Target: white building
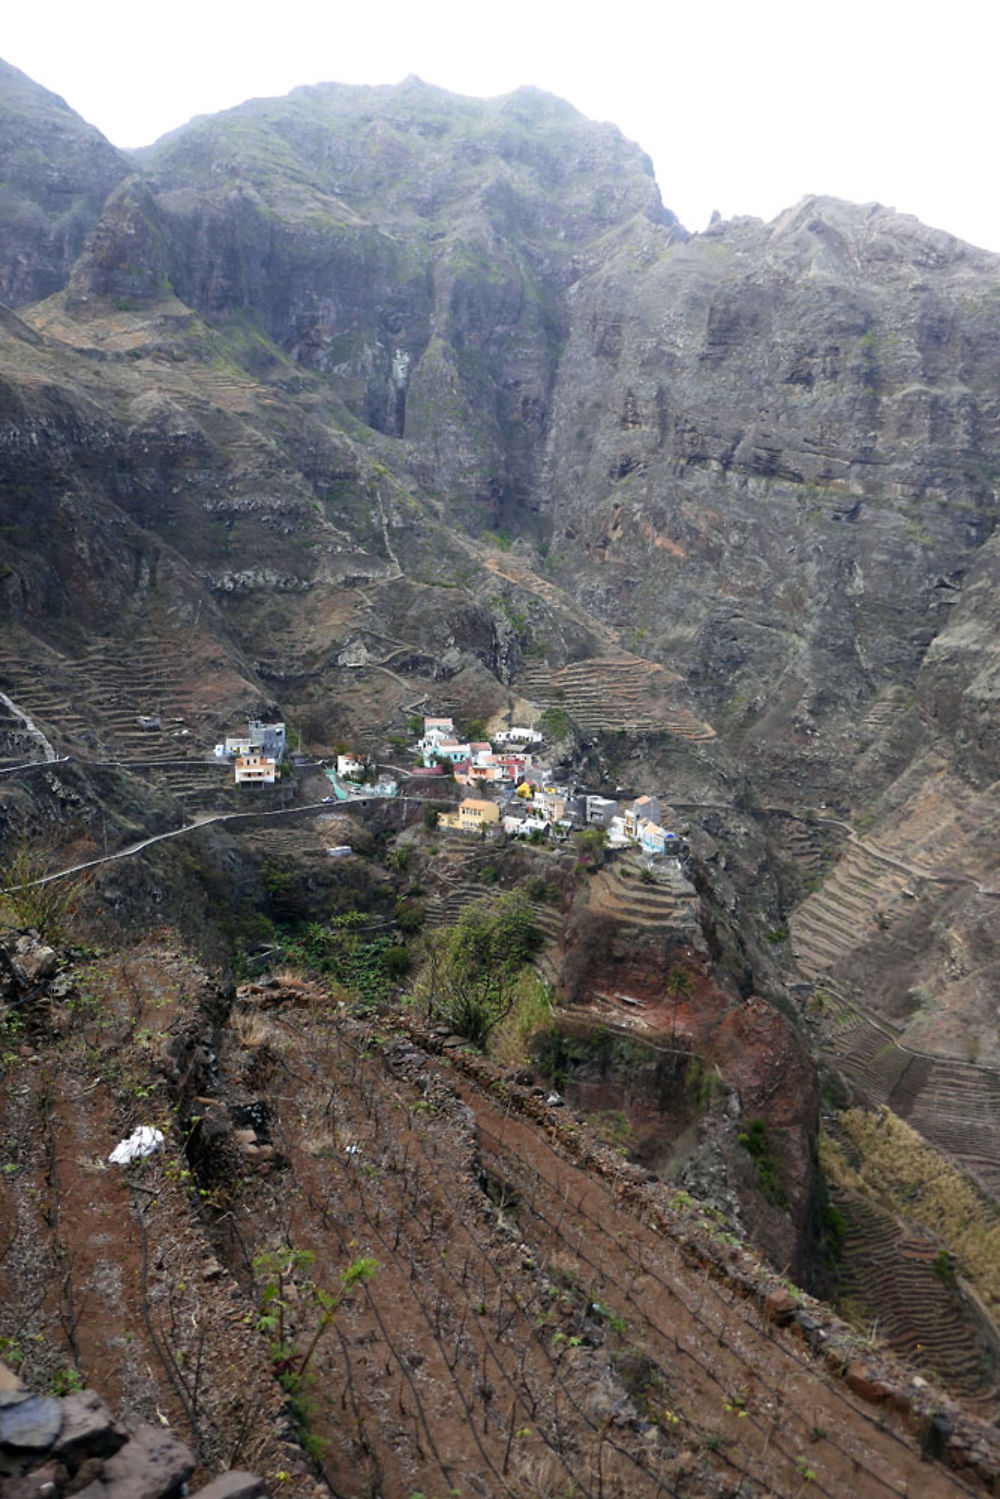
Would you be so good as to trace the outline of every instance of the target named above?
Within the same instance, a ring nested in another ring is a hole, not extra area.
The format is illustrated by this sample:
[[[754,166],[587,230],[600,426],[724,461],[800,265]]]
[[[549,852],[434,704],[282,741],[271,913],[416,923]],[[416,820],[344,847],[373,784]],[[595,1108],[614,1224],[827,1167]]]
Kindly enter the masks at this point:
[[[347,777],[363,776],[366,769],[365,761],[350,753],[337,755],[336,772],[339,778]]]
[[[540,744],[543,739],[542,733],[537,729],[516,726],[499,732],[493,736],[494,742],[501,745],[512,744]]]

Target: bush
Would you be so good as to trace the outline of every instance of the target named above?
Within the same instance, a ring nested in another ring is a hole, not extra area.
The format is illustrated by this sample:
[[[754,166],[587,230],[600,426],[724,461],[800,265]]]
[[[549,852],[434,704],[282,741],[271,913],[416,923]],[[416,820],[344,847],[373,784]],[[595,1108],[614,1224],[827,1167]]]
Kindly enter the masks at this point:
[[[409,971],[412,965],[410,955],[406,948],[398,943],[386,948],[382,956],[382,962],[388,977],[398,983]]]
[[[765,1122],[761,1117],[751,1120],[748,1131],[737,1136],[740,1144],[748,1152],[754,1163],[757,1186],[765,1200],[785,1211],[788,1207],[788,1200],[781,1177],[779,1164],[772,1153]]]
[[[401,898],[396,903],[395,912],[396,922],[403,933],[408,935],[418,932],[423,925],[426,918],[424,907],[414,900],[409,898]]]
[[[521,891],[513,891],[494,901],[481,901],[468,906],[454,926],[434,935],[428,944],[428,956],[422,988],[429,1012],[478,1048],[484,1050],[494,1029],[509,1015],[517,999],[522,969],[542,938],[531,921],[530,910]]]
[[[553,739],[561,739],[566,737],[570,730],[570,720],[567,711],[560,707],[550,706],[544,710],[540,717],[540,726],[544,734]]]
[[[36,930],[41,938],[48,943],[57,943],[64,938],[66,922],[75,914],[82,883],[80,875],[38,884],[51,872],[52,851],[38,844],[19,847],[0,876],[0,916],[14,925]]]

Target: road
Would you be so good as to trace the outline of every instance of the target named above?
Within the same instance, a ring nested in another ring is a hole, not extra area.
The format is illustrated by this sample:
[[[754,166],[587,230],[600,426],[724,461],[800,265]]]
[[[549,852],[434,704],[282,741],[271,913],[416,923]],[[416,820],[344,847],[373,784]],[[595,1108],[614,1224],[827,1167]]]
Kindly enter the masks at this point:
[[[349,803],[335,802],[326,799],[272,810],[259,810],[252,808],[216,813],[197,814],[192,821],[172,830],[147,837],[114,852],[70,866],[22,885],[10,887],[10,893],[50,883],[109,863],[128,858],[157,843],[182,836],[213,824],[248,818],[261,819],[293,816],[308,812],[341,811],[347,806],[360,806],[374,802],[384,805],[412,803],[422,804],[429,798],[412,796],[391,797],[353,797]]]

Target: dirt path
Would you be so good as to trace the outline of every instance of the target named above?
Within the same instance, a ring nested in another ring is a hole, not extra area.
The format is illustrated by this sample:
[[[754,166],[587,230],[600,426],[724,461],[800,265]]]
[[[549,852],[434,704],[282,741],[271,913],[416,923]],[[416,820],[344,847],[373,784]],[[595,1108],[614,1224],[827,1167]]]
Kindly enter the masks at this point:
[[[11,892],[47,884],[113,862],[131,857],[157,843],[191,833],[210,825],[242,819],[276,818],[299,815],[310,812],[327,812],[355,806],[367,805],[372,802],[422,803],[428,798],[411,796],[400,796],[389,798],[378,796],[361,796],[342,802],[324,800],[284,808],[260,811],[252,810],[197,814],[192,822],[166,832],[149,836],[117,851],[78,863],[30,882],[26,885],[10,887]]]
[[[839,819],[828,817],[817,817],[811,820],[813,825],[836,828],[846,835],[846,841],[862,850],[878,862],[907,874],[913,878],[933,883],[972,886],[980,896],[995,898],[1000,897],[1000,889],[984,886],[969,875],[946,870],[932,871],[909,863],[881,849],[858,834],[850,824]],[[775,813],[804,821],[801,814],[792,809],[780,806],[768,806],[761,809],[767,813]]]

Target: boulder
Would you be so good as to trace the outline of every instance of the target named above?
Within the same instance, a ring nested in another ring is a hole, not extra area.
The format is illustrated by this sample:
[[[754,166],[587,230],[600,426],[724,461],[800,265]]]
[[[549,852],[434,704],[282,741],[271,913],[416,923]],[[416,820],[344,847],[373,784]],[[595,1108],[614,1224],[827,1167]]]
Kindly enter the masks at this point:
[[[63,1418],[61,1401],[47,1396],[33,1395],[26,1399],[0,1406],[0,1446],[26,1452],[47,1451],[60,1433]]]
[[[195,1466],[195,1460],[190,1450],[171,1433],[151,1426],[144,1426],[104,1465],[104,1484],[108,1499],[173,1499],[180,1495]]]
[[[63,1426],[53,1453],[74,1473],[86,1459],[109,1457],[119,1450],[127,1441],[127,1434],[96,1391],[89,1389],[67,1396],[63,1401]]]

